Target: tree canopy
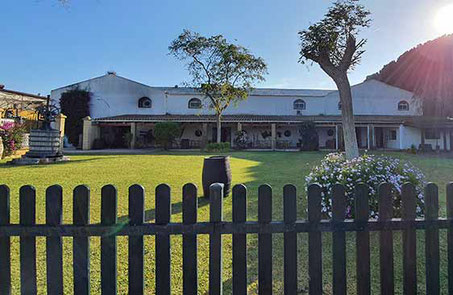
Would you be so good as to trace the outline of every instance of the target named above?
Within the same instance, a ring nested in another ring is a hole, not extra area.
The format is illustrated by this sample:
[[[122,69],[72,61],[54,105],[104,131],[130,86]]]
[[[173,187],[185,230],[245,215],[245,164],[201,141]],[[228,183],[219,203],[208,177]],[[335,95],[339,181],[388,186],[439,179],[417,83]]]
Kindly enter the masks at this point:
[[[223,111],[231,104],[247,98],[255,82],[264,81],[264,76],[267,72],[267,65],[261,57],[254,57],[247,48],[229,42],[221,35],[217,35],[209,37],[205,37],[195,32],[184,30],[185,31],[173,41],[169,47],[169,52],[177,58],[186,62],[187,68],[192,78],[188,85],[198,89],[199,92],[210,100],[210,107],[215,110],[218,120],[218,143],[220,140],[220,117]]]

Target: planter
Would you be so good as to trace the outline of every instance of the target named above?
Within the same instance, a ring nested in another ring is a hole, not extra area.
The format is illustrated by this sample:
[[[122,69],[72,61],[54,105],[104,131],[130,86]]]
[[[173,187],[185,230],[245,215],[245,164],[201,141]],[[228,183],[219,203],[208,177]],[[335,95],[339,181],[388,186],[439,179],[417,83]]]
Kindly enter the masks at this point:
[[[228,156],[212,156],[204,159],[204,163],[202,176],[203,190],[205,197],[209,197],[209,188],[211,184],[216,183],[220,183],[224,184],[224,197],[228,196],[230,192],[231,186],[231,182],[232,176],[230,166],[230,161]]]

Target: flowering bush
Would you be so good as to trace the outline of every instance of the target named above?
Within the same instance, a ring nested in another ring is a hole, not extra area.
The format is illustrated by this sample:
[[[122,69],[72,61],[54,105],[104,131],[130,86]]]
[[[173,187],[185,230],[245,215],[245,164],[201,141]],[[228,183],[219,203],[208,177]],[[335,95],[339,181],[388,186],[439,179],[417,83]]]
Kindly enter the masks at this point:
[[[369,185],[370,198],[369,202],[370,208],[370,217],[375,218],[378,216],[378,186],[382,183],[386,182],[392,184],[393,188],[393,207],[395,217],[401,217],[401,191],[403,184],[410,183],[415,186],[417,195],[417,216],[423,216],[424,200],[423,190],[425,183],[425,179],[423,173],[411,164],[395,158],[370,155],[366,154],[350,161],[346,160],[344,154],[336,153],[331,153],[324,158],[319,166],[313,168],[311,172],[306,178],[307,185],[314,183],[318,184],[323,188],[322,197],[322,212],[330,216],[332,211],[332,198],[331,200],[332,189],[335,184],[340,184],[344,185],[346,192],[346,218],[354,218],[354,200],[353,196],[354,188],[357,184],[362,183]]]
[[[15,150],[20,149],[22,145],[23,137],[25,130],[21,125],[11,122],[6,122],[2,125],[0,125],[0,136],[2,140],[4,149],[3,156],[8,156],[14,153]]]

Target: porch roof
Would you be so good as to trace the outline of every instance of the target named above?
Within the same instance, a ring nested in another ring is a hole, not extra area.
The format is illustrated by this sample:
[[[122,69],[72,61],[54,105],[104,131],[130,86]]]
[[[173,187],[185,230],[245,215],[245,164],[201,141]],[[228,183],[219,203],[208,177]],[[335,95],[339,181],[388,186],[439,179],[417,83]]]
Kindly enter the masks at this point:
[[[407,119],[404,123],[404,125],[420,128],[453,128],[453,118],[445,117],[414,117]]]
[[[314,116],[292,115],[222,115],[222,122],[227,123],[299,123],[305,121],[312,121],[316,123],[341,123],[341,116]],[[129,122],[144,123],[150,122],[148,123],[167,121],[202,123],[213,123],[217,121],[214,115],[173,115],[169,114],[165,115],[149,115],[127,114],[123,115],[99,118],[94,119],[93,122],[106,123],[125,123]],[[405,116],[386,116],[364,115],[355,116],[356,124],[401,124],[413,118]]]

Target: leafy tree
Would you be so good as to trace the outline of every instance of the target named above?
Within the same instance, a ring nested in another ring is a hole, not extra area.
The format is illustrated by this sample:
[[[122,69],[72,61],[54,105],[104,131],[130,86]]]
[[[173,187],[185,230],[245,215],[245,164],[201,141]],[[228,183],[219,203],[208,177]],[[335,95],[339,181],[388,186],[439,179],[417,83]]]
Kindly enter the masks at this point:
[[[371,21],[369,17],[370,13],[364,6],[359,4],[357,0],[338,0],[329,9],[322,20],[312,25],[307,29],[299,32],[301,43],[300,58],[299,62],[304,63],[311,61],[317,63],[327,75],[331,77],[336,84],[339,91],[341,105],[343,130],[345,143],[346,157],[351,160],[359,155],[354,120],[351,88],[347,73],[355,67],[359,63],[364,52],[363,47],[366,43],[366,39],[356,40],[361,28],[369,27]]]
[[[75,88],[65,92],[61,94],[60,103],[61,113],[67,116],[66,120],[65,129],[65,133],[68,137],[69,142],[75,146],[77,146],[79,142],[79,137],[83,132],[83,118],[90,115],[90,110],[89,105],[91,98],[91,94],[89,91],[77,88]]]
[[[180,134],[181,129],[180,128],[179,124],[178,124],[174,122],[158,122],[160,123],[156,123],[154,130],[154,135],[156,139],[157,142],[161,144],[164,148],[166,150],[170,147],[173,142]]]
[[[221,143],[221,117],[224,110],[232,103],[236,103],[247,98],[254,82],[265,80],[263,75],[267,73],[267,67],[263,59],[252,55],[249,50],[241,46],[230,43],[221,35],[206,37],[194,32],[185,29],[184,32],[173,41],[169,47],[170,54],[181,60],[187,61],[187,68],[192,78],[190,85],[198,90],[203,95],[209,99],[211,106],[216,113],[217,129],[217,142]]]

